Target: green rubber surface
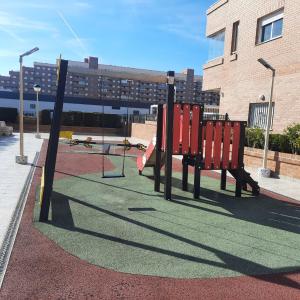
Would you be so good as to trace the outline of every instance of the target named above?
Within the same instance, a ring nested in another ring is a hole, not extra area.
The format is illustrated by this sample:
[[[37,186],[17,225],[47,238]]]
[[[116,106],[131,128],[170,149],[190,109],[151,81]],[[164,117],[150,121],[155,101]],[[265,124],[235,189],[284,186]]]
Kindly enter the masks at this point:
[[[151,168],[145,171],[143,176],[139,176],[134,162],[130,158],[126,163],[126,177],[103,179],[100,173],[66,177],[55,181],[49,223],[35,222],[35,227],[68,252],[95,265],[127,273],[179,278],[205,278],[276,273],[300,269],[300,206],[278,201],[263,195],[256,197],[244,193],[243,198],[234,198],[234,186],[229,184],[227,192],[219,189],[219,180],[203,176],[201,178],[201,199],[194,200],[191,192],[193,179],[190,175],[190,192],[180,191],[181,182],[179,173],[173,173],[173,201],[163,200],[163,193],[154,192]],[[35,221],[39,213],[39,204],[35,206]],[[116,158],[111,158],[113,163],[120,163]]]

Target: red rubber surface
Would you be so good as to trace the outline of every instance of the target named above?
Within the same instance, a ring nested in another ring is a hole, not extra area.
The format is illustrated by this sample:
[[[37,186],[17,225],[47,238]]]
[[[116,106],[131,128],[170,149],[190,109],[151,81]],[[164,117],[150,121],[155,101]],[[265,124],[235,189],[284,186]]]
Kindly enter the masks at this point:
[[[182,280],[147,276],[138,276],[120,273],[95,266],[70,255],[34,228],[32,224],[32,218],[35,196],[35,188],[40,179],[41,169],[37,167],[14,247],[0,294],[0,299],[182,299],[299,299],[300,277],[300,272],[262,276],[244,276],[231,278]],[[59,166],[64,169],[69,167],[70,160],[66,158],[58,162]],[[86,164],[76,165],[76,174],[82,172],[86,173]],[[181,168],[180,160],[174,160],[175,169]],[[217,174],[208,171],[203,174]],[[88,156],[92,160],[95,156]]]

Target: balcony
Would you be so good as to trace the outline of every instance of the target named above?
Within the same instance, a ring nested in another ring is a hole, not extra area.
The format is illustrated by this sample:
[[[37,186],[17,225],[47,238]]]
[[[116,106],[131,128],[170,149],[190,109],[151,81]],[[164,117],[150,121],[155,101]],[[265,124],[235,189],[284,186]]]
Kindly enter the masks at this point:
[[[213,67],[219,65],[223,64],[224,60],[223,58],[224,54],[224,49],[225,33],[225,29],[223,29],[218,32],[208,37],[209,45],[208,62],[202,67],[205,69]]]

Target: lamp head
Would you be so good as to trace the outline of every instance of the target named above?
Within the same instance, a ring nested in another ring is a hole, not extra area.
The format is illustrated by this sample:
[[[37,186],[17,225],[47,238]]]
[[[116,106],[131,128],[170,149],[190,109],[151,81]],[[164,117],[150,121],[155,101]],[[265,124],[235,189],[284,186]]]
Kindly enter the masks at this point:
[[[262,58],[260,58],[259,57],[258,62],[264,66],[265,68],[269,69],[274,72],[275,70],[271,65]]]
[[[34,48],[20,55],[20,57],[22,57],[30,55],[35,52],[39,50],[39,48],[37,47]]]
[[[170,84],[174,84],[175,82],[175,72],[173,71],[168,71],[167,74],[167,83]]]
[[[36,84],[33,86],[34,91],[37,93],[38,93],[42,90],[41,89],[40,85]]]

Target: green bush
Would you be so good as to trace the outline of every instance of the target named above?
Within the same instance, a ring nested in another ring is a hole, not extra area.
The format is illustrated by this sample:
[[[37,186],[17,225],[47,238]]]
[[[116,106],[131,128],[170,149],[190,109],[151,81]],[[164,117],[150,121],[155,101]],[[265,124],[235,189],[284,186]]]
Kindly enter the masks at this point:
[[[294,124],[292,125],[287,127],[284,132],[287,136],[290,144],[291,150],[292,148],[292,153],[296,154],[300,154],[300,124]]]
[[[283,134],[270,134],[269,139],[269,150],[287,153],[300,154],[300,124],[294,124],[289,126],[285,129]],[[262,149],[264,148],[264,130],[257,128],[247,128],[246,130],[245,145],[249,147],[257,148]]]
[[[84,126],[91,127],[97,127],[97,125],[95,123],[94,118],[94,114],[92,113],[84,113],[83,118],[84,116]]]
[[[16,123],[18,115],[18,110],[15,108],[0,107],[0,121],[10,122],[12,123]]]
[[[245,142],[246,146],[251,147],[262,149],[264,146],[264,133],[262,129],[258,128],[247,128],[246,131],[246,137]]]
[[[270,134],[269,139],[269,150],[283,152],[287,153],[291,153],[292,149],[291,149],[288,137],[284,134]]]
[[[42,110],[41,113],[41,124],[43,125],[47,125],[51,124],[51,114],[50,110]]]

